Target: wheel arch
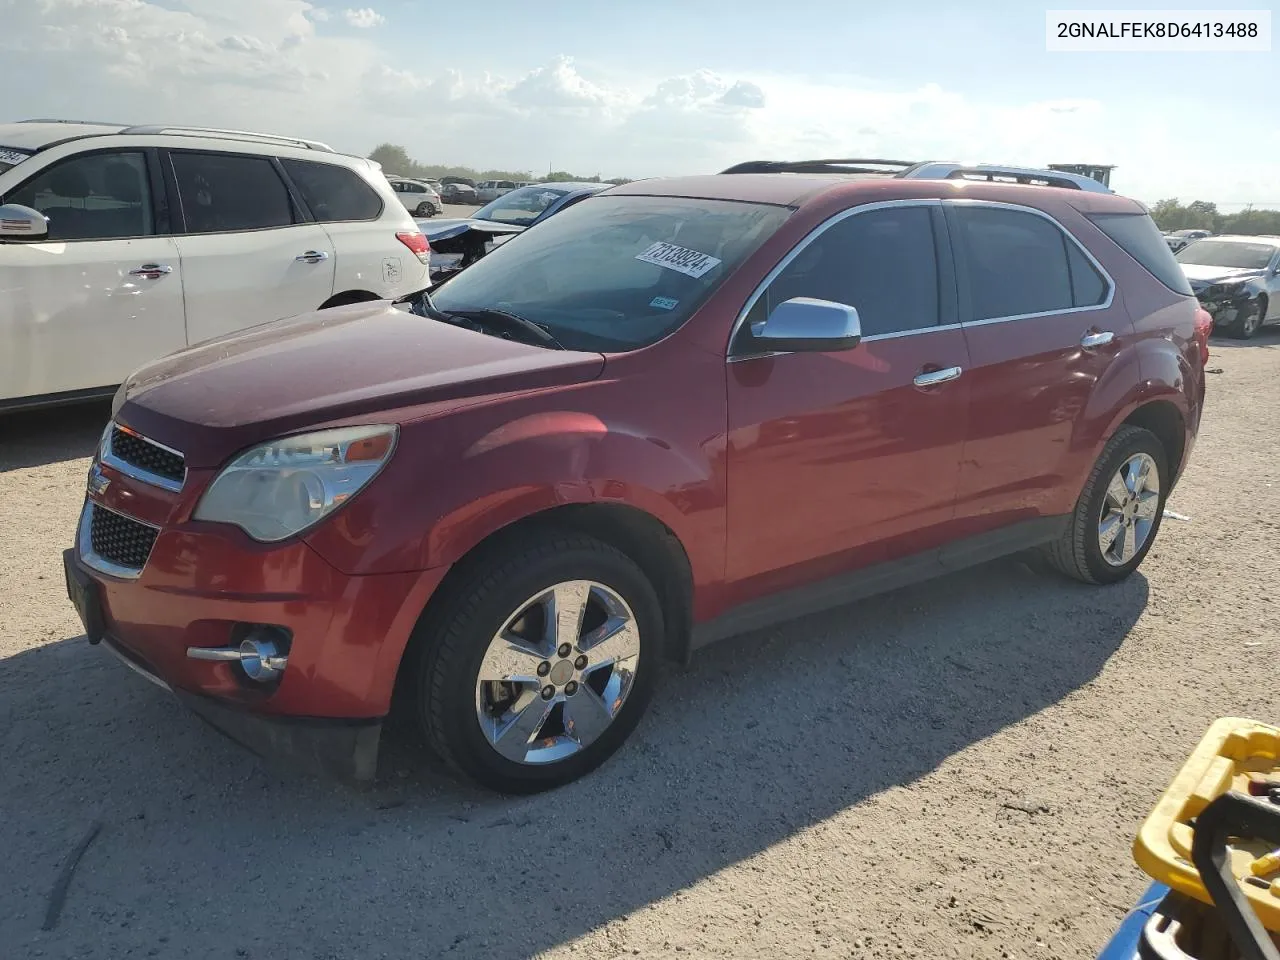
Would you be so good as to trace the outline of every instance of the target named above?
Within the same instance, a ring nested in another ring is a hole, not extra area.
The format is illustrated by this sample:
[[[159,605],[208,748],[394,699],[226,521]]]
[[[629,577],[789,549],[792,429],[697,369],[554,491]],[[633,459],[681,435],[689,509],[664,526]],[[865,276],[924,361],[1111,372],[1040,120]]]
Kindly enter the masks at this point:
[[[1184,462],[1187,437],[1185,417],[1177,405],[1169,399],[1159,398],[1144,402],[1128,413],[1109,433],[1108,440],[1122,426],[1136,426],[1147,430],[1155,435],[1165,450],[1170,471],[1174,483],[1180,475]]]
[[[439,614],[478,567],[491,556],[511,551],[548,530],[570,531],[594,537],[620,551],[639,566],[656,591],[664,614],[666,633],[662,654],[668,659],[686,663],[691,652],[693,613],[693,572],[687,551],[675,533],[657,517],[635,506],[617,502],[588,502],[557,505],[531,513],[491,531],[454,562],[423,608],[405,650],[400,655],[395,686],[396,697],[405,692],[405,667],[412,662],[411,647],[426,640],[432,617]]]
[[[321,310],[384,299],[379,295],[367,290],[352,289],[336,293],[317,308]]]

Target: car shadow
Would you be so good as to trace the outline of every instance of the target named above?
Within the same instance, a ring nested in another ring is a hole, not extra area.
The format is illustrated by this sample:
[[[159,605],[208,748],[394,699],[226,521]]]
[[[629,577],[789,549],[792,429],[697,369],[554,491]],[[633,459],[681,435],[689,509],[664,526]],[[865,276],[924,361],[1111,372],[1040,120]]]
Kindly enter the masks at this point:
[[[0,413],[0,473],[91,456],[110,417],[110,401],[105,400],[43,410]]]
[[[385,746],[376,783],[364,789],[281,774],[203,725],[167,695],[80,638],[56,641],[0,661],[0,717],[9,717],[0,746],[0,830],[10,861],[24,865],[0,889],[0,943],[41,945],[45,955],[162,956],[439,956],[529,957],[673,895],[880,792],[919,780],[955,753],[1056,703],[1096,677],[1147,605],[1148,583],[1140,574],[1112,588],[1091,588],[1034,572],[1019,559],[1008,559],[708,648],[687,669],[667,668],[648,716],[616,757],[582,781],[536,797],[500,798],[454,780],[398,733]],[[95,818],[104,826],[78,868],[59,927],[48,935],[38,931],[61,860]]]

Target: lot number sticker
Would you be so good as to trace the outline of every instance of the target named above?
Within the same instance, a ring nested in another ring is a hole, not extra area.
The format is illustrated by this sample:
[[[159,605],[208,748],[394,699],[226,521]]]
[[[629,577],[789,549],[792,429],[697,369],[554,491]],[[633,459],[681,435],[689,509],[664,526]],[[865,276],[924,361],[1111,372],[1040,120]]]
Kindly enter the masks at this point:
[[[660,241],[653,244],[634,258],[636,259],[679,272],[694,278],[700,278],[721,263],[720,259],[680,246]]]

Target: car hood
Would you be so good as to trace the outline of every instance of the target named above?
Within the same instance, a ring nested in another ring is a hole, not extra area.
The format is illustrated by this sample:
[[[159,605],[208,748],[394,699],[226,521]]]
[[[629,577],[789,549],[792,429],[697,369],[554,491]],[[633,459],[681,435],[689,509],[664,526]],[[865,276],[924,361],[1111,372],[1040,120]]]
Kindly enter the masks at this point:
[[[473,332],[412,314],[386,300],[320,311],[266,324],[179,351],[139,369],[124,385],[115,419],[184,453],[191,468],[217,467],[236,451],[262,440],[315,425],[365,415],[382,422],[397,420],[395,410],[435,403],[464,401],[498,393],[585,382],[597,377],[605,366],[602,354],[548,349]]]
[[[432,243],[454,238],[472,230],[492,234],[513,234],[523,231],[526,227],[473,218],[457,218],[455,219],[418,219],[416,223],[427,238]]]
[[[1185,274],[1190,281],[1200,281],[1206,284],[1220,282],[1224,280],[1247,279],[1262,275],[1262,270],[1243,268],[1235,268],[1187,263],[1179,262]]]

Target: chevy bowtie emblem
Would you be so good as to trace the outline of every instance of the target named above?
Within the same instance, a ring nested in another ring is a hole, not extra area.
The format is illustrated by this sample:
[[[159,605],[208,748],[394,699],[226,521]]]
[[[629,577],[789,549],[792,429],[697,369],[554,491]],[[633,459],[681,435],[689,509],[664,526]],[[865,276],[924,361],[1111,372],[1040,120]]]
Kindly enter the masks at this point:
[[[91,495],[100,496],[106,491],[110,484],[110,479],[104,475],[99,465],[95,464],[90,471],[88,481],[88,490]]]

